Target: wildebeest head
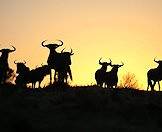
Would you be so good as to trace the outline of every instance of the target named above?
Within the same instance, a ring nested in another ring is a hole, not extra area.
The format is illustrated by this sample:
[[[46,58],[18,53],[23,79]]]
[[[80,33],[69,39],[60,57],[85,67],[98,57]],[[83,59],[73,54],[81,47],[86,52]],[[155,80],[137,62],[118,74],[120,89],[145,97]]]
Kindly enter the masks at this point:
[[[48,40],[43,40],[45,41],[42,41],[41,45],[44,47],[46,47],[50,49],[50,50],[54,50],[59,47],[63,45],[63,41],[61,40],[57,40],[62,43],[60,44],[53,43],[49,44],[45,44],[47,45],[43,44]]]
[[[113,64],[109,65],[112,67],[112,70],[118,70],[118,68],[122,67],[124,65],[123,61],[121,65],[117,64],[111,65]]]
[[[162,67],[162,60],[156,60],[156,58],[154,58],[154,62],[158,63],[160,67],[161,65]]]
[[[66,65],[71,65],[71,56],[74,55],[72,48],[70,52],[64,52],[64,48],[61,52],[62,56],[61,60],[62,58],[62,60],[65,64]]]
[[[12,47],[14,49],[10,49],[6,48],[8,49],[5,48],[0,50],[0,51],[3,55],[7,55],[12,52],[16,51],[16,49],[13,45]]]
[[[99,64],[103,66],[104,67],[108,67],[106,66],[111,65],[112,62],[110,58],[109,60],[111,61],[109,63],[105,62],[101,62],[101,60],[102,58],[99,59]]]
[[[25,73],[25,72],[29,71],[29,68],[25,66],[26,62],[27,61],[22,62],[18,62],[14,61],[14,62],[17,66],[17,70],[16,73],[21,74],[21,73]]]

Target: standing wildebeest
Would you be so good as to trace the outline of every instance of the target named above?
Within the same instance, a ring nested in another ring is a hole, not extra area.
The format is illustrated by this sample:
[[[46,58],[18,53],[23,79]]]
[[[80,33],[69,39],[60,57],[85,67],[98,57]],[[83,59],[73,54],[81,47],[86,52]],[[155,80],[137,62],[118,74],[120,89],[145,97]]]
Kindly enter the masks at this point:
[[[71,81],[72,79],[72,74],[70,66],[71,64],[71,56],[74,55],[73,51],[71,48],[71,52],[63,52],[64,48],[61,52],[60,57],[61,55],[60,59],[60,63],[56,69],[55,68],[56,71],[54,72],[58,74],[58,81],[62,83],[67,83],[68,76],[69,74]]]
[[[59,40],[61,42],[60,46],[59,44],[48,44],[44,45],[44,43],[46,40],[42,42],[42,46],[45,47],[47,47],[50,51],[49,56],[47,61],[48,65],[49,66],[51,70],[50,79],[50,84],[52,84],[52,69],[54,69],[55,70],[54,79],[56,82],[56,73],[58,77],[58,81],[61,82],[63,82],[63,78],[65,77],[65,72],[67,76],[67,74],[68,72],[72,80],[72,76],[70,68],[71,63],[71,59],[70,56],[73,55],[72,50],[70,51],[72,52],[63,52],[63,51],[60,53],[57,52],[56,49],[61,46],[63,45],[63,41]]]
[[[151,87],[151,91],[154,91],[154,87],[157,81],[159,86],[159,92],[160,90],[160,82],[162,79],[162,61],[161,60],[157,61],[154,59],[154,62],[158,63],[158,67],[153,69],[150,69],[147,73],[147,79],[148,83],[147,92],[149,88],[149,85]]]
[[[15,72],[19,75],[17,76],[15,81],[16,85],[25,86],[26,86],[27,82],[26,81],[27,76],[25,76],[29,73],[30,69],[30,68],[25,65],[26,64],[25,60],[24,62],[18,62],[14,61],[14,63],[15,63],[17,67],[17,71]]]
[[[5,80],[6,82],[8,72],[12,71],[11,70],[9,67],[8,61],[9,53],[16,51],[16,49],[13,45],[12,48],[13,46],[13,50],[9,49],[1,49],[0,52],[2,53],[0,57],[0,84],[5,83]]]
[[[112,63],[111,58],[109,63],[105,62],[101,62],[101,58],[100,57],[99,63],[102,67],[95,72],[95,79],[97,83],[97,85],[102,87],[104,82],[104,77],[107,70],[107,66],[111,65],[111,61]]]
[[[35,68],[37,69],[32,69],[28,74],[28,75],[30,79],[29,79],[32,84],[32,88],[36,88],[35,87],[37,81],[39,85],[38,87],[40,88],[41,83],[43,80],[45,76],[50,74],[50,69],[48,65],[43,65],[40,67]]]
[[[49,69],[48,65],[43,65],[40,67],[38,67],[35,69],[30,70],[29,68],[25,66],[25,63],[18,63],[14,62],[17,66],[17,73],[19,74],[16,79],[16,84],[24,86],[26,86],[27,83],[32,83],[32,88],[35,88],[36,82],[40,83],[39,84],[39,89],[41,84],[41,83],[46,75],[50,74],[50,67]]]
[[[117,76],[118,70],[118,68],[122,67],[124,64],[123,62],[122,65],[117,65],[119,64],[113,65],[111,64],[112,69],[110,70],[112,71],[106,72],[105,77],[104,76],[105,81],[104,81],[107,88],[113,88],[114,85],[116,89],[118,81],[118,74]]]

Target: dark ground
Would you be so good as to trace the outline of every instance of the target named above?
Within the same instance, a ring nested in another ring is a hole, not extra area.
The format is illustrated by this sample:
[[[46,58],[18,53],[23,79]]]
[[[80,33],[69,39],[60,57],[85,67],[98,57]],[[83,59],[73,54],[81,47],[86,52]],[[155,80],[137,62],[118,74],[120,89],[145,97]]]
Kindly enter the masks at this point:
[[[103,89],[99,87],[95,86],[74,87],[66,86],[67,85],[59,86],[55,85],[49,86],[45,89],[37,89],[33,90],[24,88],[19,88],[13,85],[9,85],[5,86],[0,86],[0,132],[44,132],[65,131],[88,132],[100,132],[104,131],[111,132],[121,132],[119,131],[128,132],[162,132],[162,92],[149,92],[130,89],[115,89],[111,90]]]

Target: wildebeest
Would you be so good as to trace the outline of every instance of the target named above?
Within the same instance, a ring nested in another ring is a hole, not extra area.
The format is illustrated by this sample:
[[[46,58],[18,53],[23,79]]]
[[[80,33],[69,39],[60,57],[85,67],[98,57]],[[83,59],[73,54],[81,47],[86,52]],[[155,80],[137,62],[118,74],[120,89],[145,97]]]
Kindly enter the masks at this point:
[[[58,75],[58,82],[65,83],[67,83],[68,75],[72,81],[72,74],[70,66],[71,64],[71,56],[74,55],[72,48],[70,52],[63,52],[64,50],[64,48],[61,52],[60,57],[60,63],[55,70],[55,73],[59,74]]]
[[[6,79],[7,79],[8,73],[11,74],[9,72],[13,70],[11,69],[10,69],[8,61],[9,53],[16,51],[16,49],[13,45],[12,47],[13,47],[12,51],[11,49],[1,49],[0,52],[2,53],[0,57],[0,84],[5,83]]]
[[[14,62],[17,66],[17,73],[19,74],[16,79],[16,81],[15,81],[17,85],[26,86],[27,83],[32,83],[32,88],[36,88],[35,87],[37,81],[39,84],[39,88],[41,84],[41,83],[43,80],[45,76],[50,74],[50,69],[48,65],[43,65],[40,67],[38,67],[35,69],[30,70],[29,68],[25,66],[25,63],[21,62],[18,63]]]
[[[154,91],[154,87],[157,81],[159,86],[159,92],[160,90],[160,82],[162,79],[162,61],[160,60],[158,61],[154,59],[154,62],[158,63],[158,67],[153,69],[150,69],[147,73],[147,79],[148,83],[147,92],[149,88],[149,85],[151,87],[151,91]]]
[[[98,86],[103,86],[103,84],[105,80],[104,77],[105,79],[105,74],[107,70],[107,66],[111,65],[112,62],[110,58],[110,62],[109,63],[105,62],[101,62],[101,60],[102,58],[99,59],[99,63],[101,66],[101,68],[96,71],[95,74],[95,79],[97,83]]]
[[[117,86],[118,80],[118,76],[117,72],[118,74],[118,69],[124,65],[124,63],[120,64],[122,65],[117,64],[113,65],[111,64],[110,66],[112,67],[111,71],[107,72],[106,73],[104,79],[106,80],[104,81],[107,88],[113,88],[115,85],[115,89]]]
[[[50,68],[55,70],[54,80],[60,82],[64,82],[64,78],[69,74],[69,75],[72,80],[71,68],[70,70],[71,61],[71,57],[69,56],[73,55],[72,50],[70,51],[72,52],[63,52],[63,49],[61,53],[59,53],[55,50],[59,47],[63,45],[63,41],[59,40],[61,42],[60,46],[59,44],[48,44],[44,45],[44,44],[46,40],[42,42],[42,46],[45,47],[47,47],[50,51],[49,56],[47,61],[48,65]],[[52,73],[51,71],[50,78],[50,85],[52,82]],[[56,80],[56,76],[57,74],[57,78]]]

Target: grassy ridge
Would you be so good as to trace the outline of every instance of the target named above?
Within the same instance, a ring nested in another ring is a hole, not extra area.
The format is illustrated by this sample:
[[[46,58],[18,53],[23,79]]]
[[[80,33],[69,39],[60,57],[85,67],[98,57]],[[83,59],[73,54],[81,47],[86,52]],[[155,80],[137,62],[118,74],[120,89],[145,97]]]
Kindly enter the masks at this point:
[[[95,131],[102,131],[106,130],[115,132],[120,131],[132,132],[137,131],[146,131],[150,132],[155,131],[162,131],[162,92],[149,92],[130,89],[111,89],[113,90],[99,88],[101,87],[93,86],[71,87],[67,85],[63,85],[61,86],[57,85],[49,86],[44,89],[37,89],[33,90],[24,88],[19,88],[12,85],[7,86],[1,86],[0,91],[0,127],[1,131],[6,132],[4,131],[29,132],[33,131],[37,132],[69,130],[76,131],[86,132]]]

